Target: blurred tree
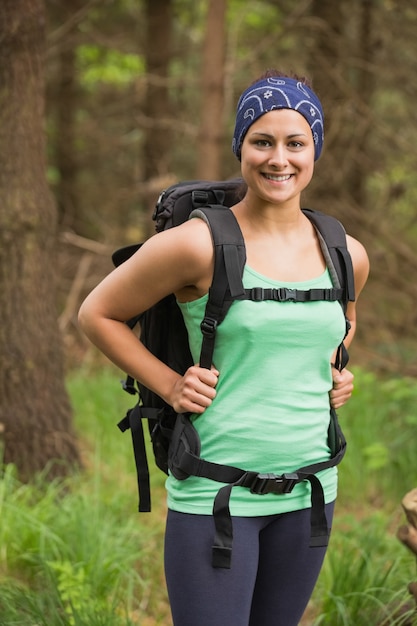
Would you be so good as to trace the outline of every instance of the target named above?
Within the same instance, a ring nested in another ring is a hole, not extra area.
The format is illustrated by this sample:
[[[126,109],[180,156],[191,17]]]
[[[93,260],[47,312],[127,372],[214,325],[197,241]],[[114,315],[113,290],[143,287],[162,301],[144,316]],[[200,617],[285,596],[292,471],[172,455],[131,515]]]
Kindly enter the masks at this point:
[[[156,185],[170,172],[171,142],[172,138],[171,127],[171,113],[169,83],[169,67],[172,55],[172,0],[145,0],[145,14],[146,26],[145,47],[144,51],[147,77],[146,97],[144,104],[145,136],[143,144],[143,177],[149,191],[151,207],[156,193],[152,181],[157,180]]]
[[[359,236],[366,223],[367,216],[361,209],[367,202],[366,183],[376,163],[370,153],[368,137],[372,122],[372,106],[375,82],[375,56],[377,41],[375,34],[375,20],[376,4],[368,0],[358,0],[351,4],[344,2],[335,3],[330,0],[313,0],[311,11],[315,26],[315,35],[309,66],[314,79],[314,87],[322,98],[326,120],[326,149],[320,164],[323,174],[318,182],[322,201],[331,202],[339,216],[347,221],[351,234]],[[328,166],[336,161],[338,165],[337,170]]]
[[[162,188],[177,180],[195,177],[224,178],[239,174],[239,166],[229,147],[237,98],[242,89],[269,66],[311,76],[325,107],[326,140],[324,153],[317,165],[317,173],[304,199],[305,203],[339,216],[350,232],[366,244],[371,254],[372,274],[360,305],[362,322],[355,343],[395,355],[386,360],[388,368],[408,360],[408,371],[416,371],[410,341],[417,342],[416,288],[408,276],[417,269],[416,170],[416,102],[417,5],[399,0],[274,0],[155,0],[78,0],[61,6],[62,0],[45,0],[55,10],[48,38],[49,120],[51,182],[61,205],[65,180],[76,180],[76,185],[67,183],[77,219],[64,222],[79,234],[114,246],[143,238],[152,228],[149,211]],[[80,252],[76,246],[65,247],[59,258],[64,267],[60,287],[61,304],[78,275]],[[79,296],[89,290],[112,267],[107,256],[95,254]],[[67,84],[60,73],[61,61],[74,47],[75,82]],[[73,117],[59,99],[68,87],[76,93]],[[75,154],[71,160],[65,145],[65,132],[72,132]],[[225,22],[218,17],[226,10]]]
[[[64,0],[55,0],[49,3],[49,15],[50,23],[60,23],[61,27],[65,27],[65,37],[61,38],[62,45],[58,47],[56,53],[57,59],[54,86],[54,101],[55,105],[53,110],[57,140],[54,144],[54,163],[56,174],[55,194],[58,211],[59,222],[62,227],[73,229],[77,232],[82,232],[82,216],[77,215],[81,208],[79,200],[78,182],[79,172],[79,160],[76,146],[77,140],[77,131],[76,120],[79,102],[79,91],[76,68],[77,42],[77,29],[80,21],[85,11],[85,0],[73,0],[70,5]]]
[[[222,178],[222,140],[224,136],[224,127],[225,115],[224,111],[225,89],[226,32],[226,16],[227,0],[216,0],[218,1],[209,3],[205,31],[204,45],[202,55],[201,85],[200,90],[201,99],[200,110],[200,127],[198,141],[198,157],[196,177],[201,179],[218,180]]]
[[[317,166],[317,174],[307,195],[307,202],[339,216],[349,233],[355,236],[365,244],[371,257],[371,276],[359,307],[361,319],[354,347],[360,345],[376,367],[390,370],[400,367],[411,373],[417,373],[411,345],[417,340],[415,304],[417,288],[409,278],[417,269],[415,215],[415,198],[407,171],[417,167],[414,145],[416,134],[415,111],[411,105],[416,96],[415,74],[417,7],[410,5],[405,12],[398,14],[399,3],[362,0],[334,4],[329,0],[314,0],[303,33],[313,34],[308,66],[316,88],[324,103],[326,133],[325,150]]]
[[[79,456],[71,424],[71,409],[64,383],[62,341],[57,327],[56,304],[56,211],[46,180],[44,121],[44,83],[45,13],[43,0],[3,0],[0,5],[0,142],[0,155],[0,302],[2,323],[0,329],[0,417],[1,437],[4,448],[3,462],[16,464],[21,479],[29,479],[36,471],[48,469],[48,476],[66,475],[72,465],[79,463]]]
[[[137,181],[142,178],[142,146],[145,122],[142,112],[146,88],[144,54],[144,24],[143,1],[119,0],[103,3],[97,0],[75,0],[69,3],[64,0],[46,0],[48,14],[47,61],[47,89],[49,180],[60,210],[61,228],[71,230],[82,236],[103,240],[110,237],[118,241],[119,231],[123,233],[130,208],[137,214],[138,192]]]

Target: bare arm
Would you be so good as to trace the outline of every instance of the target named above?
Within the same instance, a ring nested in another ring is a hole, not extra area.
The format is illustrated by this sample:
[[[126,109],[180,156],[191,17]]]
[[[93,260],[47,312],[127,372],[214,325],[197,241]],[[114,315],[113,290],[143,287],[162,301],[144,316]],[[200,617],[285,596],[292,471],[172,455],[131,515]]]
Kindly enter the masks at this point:
[[[194,366],[182,377],[150,353],[124,322],[146,310],[165,296],[171,293],[191,299],[196,298],[206,292],[211,280],[213,257],[211,238],[206,225],[200,220],[192,220],[176,228],[156,235],[146,242],[133,257],[117,268],[94,289],[81,306],[79,314],[80,326],[92,342],[114,363],[160,396],[177,411],[190,411],[200,413],[209,405],[214,397],[218,374],[216,370],[207,370]]]

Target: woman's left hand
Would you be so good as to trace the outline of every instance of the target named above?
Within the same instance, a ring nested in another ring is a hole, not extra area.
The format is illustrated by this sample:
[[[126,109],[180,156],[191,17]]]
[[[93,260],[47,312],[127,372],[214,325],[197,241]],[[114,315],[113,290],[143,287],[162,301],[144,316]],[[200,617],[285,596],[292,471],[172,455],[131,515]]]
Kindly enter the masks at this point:
[[[330,403],[333,408],[337,409],[344,405],[350,398],[354,387],[353,383],[354,375],[348,370],[344,368],[341,372],[334,367],[332,367],[333,384],[333,388],[330,392]]]

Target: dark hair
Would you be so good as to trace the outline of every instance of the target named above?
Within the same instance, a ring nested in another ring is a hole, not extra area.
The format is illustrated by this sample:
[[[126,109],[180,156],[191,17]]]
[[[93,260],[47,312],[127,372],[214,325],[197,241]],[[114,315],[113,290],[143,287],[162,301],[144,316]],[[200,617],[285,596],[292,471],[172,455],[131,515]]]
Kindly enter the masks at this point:
[[[261,80],[277,77],[290,78],[299,81],[307,86],[311,89],[312,87],[311,81],[308,77],[299,75],[293,72],[286,73],[274,68],[268,69],[254,81],[250,84],[254,84]]]

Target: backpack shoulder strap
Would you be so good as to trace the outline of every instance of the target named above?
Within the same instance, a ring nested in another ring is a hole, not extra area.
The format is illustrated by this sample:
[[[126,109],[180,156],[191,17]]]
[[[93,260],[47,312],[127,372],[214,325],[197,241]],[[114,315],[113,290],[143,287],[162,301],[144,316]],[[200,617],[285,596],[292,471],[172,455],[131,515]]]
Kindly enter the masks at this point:
[[[335,217],[310,209],[303,208],[302,211],[314,225],[318,234],[322,251],[329,269],[334,286],[343,288],[343,299],[342,303],[344,311],[346,311],[347,303],[355,300],[355,292],[353,266],[349,252],[347,248],[346,236],[346,232],[342,224]]]
[[[214,250],[214,270],[212,283],[210,289],[204,317],[201,326],[203,340],[200,358],[200,365],[207,368],[211,368],[217,326],[223,321],[234,299],[241,297],[244,293],[242,278],[244,266],[246,261],[246,250],[242,233],[233,212],[224,205],[210,205],[193,210],[190,214],[190,218],[198,217],[204,220],[210,228]]]
[[[308,217],[315,227],[318,234],[321,247],[334,285],[342,288],[342,299],[341,304],[346,317],[346,308],[349,301],[355,301],[355,290],[353,266],[350,254],[347,248],[346,236],[346,232],[342,224],[335,217],[310,209],[302,209],[304,214]],[[337,351],[335,367],[340,370],[348,364],[349,356],[343,341]],[[346,318],[346,335],[350,328],[349,320]]]

